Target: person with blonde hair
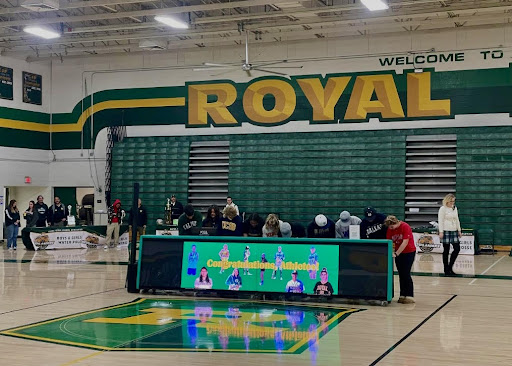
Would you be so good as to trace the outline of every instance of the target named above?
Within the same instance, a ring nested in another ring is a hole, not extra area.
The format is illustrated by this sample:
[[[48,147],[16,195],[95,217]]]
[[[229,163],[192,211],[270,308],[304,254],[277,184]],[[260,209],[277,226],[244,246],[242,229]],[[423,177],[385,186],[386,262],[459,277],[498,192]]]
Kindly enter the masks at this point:
[[[451,276],[455,275],[453,268],[455,262],[460,251],[460,244],[461,228],[457,208],[455,205],[455,196],[452,194],[447,194],[443,200],[443,205],[438,211],[439,237],[444,247],[443,256],[444,272],[446,276]],[[453,251],[449,259],[450,245],[453,245]]]
[[[269,214],[266,219],[265,223],[262,229],[262,236],[265,237],[278,237],[280,232],[280,224],[278,216],[275,214]]]
[[[416,247],[414,243],[414,239],[411,227],[405,222],[398,220],[396,216],[391,215],[386,217],[384,223],[387,227],[386,238],[393,241],[393,253],[399,277],[400,287],[400,295],[398,303],[405,304],[415,303],[414,296],[414,290],[413,281],[411,275],[411,269],[414,262],[416,251]]]
[[[242,228],[243,224],[242,218],[238,215],[236,209],[228,205],[223,211],[223,217],[221,220],[220,226],[218,231],[218,235],[223,236],[242,236],[243,232]]]

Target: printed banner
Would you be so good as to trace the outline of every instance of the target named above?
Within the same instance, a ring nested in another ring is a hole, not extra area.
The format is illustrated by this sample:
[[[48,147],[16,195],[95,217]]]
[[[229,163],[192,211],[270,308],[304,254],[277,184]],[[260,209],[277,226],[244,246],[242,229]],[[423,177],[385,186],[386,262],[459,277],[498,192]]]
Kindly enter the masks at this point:
[[[98,234],[98,233],[91,229],[83,228],[52,228],[45,232],[30,232],[30,238],[35,250],[46,249],[62,249],[85,248],[91,248],[104,247],[106,240],[105,235]],[[129,232],[120,234],[120,238],[119,247],[127,247],[129,242]]]
[[[335,245],[285,244],[270,245],[263,243],[188,242],[184,243],[181,287],[192,289],[213,289],[239,291],[296,293],[303,293],[329,296],[338,294],[339,258],[339,246]]]
[[[430,233],[413,233],[417,249],[417,252],[424,253],[442,253],[444,249],[438,234]],[[475,251],[475,246],[474,235],[468,235],[463,233],[462,237],[460,237],[460,245],[461,247],[460,254],[474,255]],[[451,245],[450,252],[453,252],[453,247]]]
[[[13,100],[13,69],[11,68],[0,66],[0,98],[2,99]]]

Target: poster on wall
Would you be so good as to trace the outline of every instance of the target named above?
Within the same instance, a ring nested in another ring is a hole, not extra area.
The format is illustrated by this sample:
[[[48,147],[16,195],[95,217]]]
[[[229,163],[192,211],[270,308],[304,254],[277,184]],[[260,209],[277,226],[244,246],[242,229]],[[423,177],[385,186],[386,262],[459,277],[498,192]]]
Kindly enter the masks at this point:
[[[27,72],[23,71],[23,102],[26,103],[34,104],[38,105],[42,105],[42,76],[40,75]]]
[[[13,69],[11,68],[0,66],[0,99],[14,100],[13,99]]]

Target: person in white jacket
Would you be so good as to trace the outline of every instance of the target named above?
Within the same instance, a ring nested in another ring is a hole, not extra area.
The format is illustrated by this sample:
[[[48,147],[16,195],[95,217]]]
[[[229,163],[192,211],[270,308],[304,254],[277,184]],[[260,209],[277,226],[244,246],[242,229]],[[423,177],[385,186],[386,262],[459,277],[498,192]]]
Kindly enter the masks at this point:
[[[447,194],[443,200],[443,205],[439,210],[438,216],[439,230],[439,236],[443,245],[444,250],[443,253],[444,274],[450,276],[455,275],[453,270],[453,266],[460,251],[460,244],[461,228],[457,209],[455,205],[455,196],[452,194]],[[453,251],[450,258],[449,257],[450,245],[453,245]]]

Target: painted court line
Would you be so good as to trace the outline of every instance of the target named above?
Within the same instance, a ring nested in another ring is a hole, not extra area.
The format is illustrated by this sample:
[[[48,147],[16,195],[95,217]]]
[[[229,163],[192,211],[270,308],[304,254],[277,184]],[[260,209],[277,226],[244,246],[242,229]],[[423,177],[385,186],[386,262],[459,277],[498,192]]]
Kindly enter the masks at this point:
[[[447,300],[444,304],[439,307],[413,329],[408,333],[392,346],[378,358],[373,362],[369,366],[373,366],[380,362],[383,359],[390,353],[395,349],[409,337],[423,325],[435,315],[446,306],[454,299],[458,296],[457,295],[453,295],[450,299]]]
[[[482,271],[481,275],[484,275],[498,263],[507,256],[503,256],[491,265],[483,272]],[[471,285],[479,278],[475,278],[468,284]]]

